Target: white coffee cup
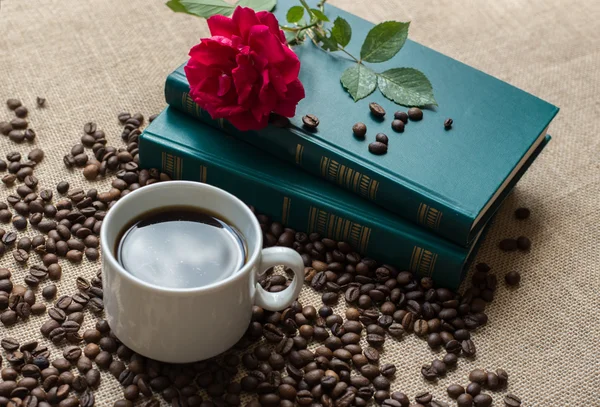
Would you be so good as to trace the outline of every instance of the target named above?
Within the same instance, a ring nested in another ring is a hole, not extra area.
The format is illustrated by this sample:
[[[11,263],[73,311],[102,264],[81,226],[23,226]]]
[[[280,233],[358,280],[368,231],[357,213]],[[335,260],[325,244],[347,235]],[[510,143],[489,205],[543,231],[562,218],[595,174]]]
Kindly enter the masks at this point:
[[[236,197],[216,187],[196,182],[172,181],[152,184],[134,191],[121,199],[112,207],[103,221],[101,233],[103,281],[105,313],[112,331],[126,346],[144,356],[161,361],[175,363],[185,363],[207,359],[228,350],[243,336],[251,320],[252,305],[257,305],[267,310],[281,310],[289,306],[298,296],[302,288],[304,264],[300,255],[292,249],[277,247],[263,249],[262,231],[256,218],[250,209]],[[116,259],[115,252],[120,232],[133,220],[143,213],[157,208],[183,205],[194,206],[222,216],[242,234],[247,244],[247,261],[241,269],[222,280],[206,286],[177,289],[161,287],[149,283],[127,272]],[[257,275],[276,265],[283,265],[294,271],[294,278],[290,286],[281,292],[271,293],[264,290],[257,282]]]

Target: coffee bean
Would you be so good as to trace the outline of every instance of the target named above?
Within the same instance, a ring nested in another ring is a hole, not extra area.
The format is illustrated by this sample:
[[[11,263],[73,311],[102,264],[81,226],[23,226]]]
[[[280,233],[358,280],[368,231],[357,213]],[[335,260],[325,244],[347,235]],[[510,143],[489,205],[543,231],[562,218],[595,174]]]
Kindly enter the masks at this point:
[[[470,382],[466,389],[466,391],[467,393],[474,397],[481,393],[481,386],[480,384],[475,382]]]
[[[444,126],[445,130],[448,130],[452,128],[453,123],[453,119],[449,118],[446,118],[444,122]]]
[[[5,338],[3,338],[0,342],[0,347],[1,345],[6,351],[11,352],[15,351],[19,348],[20,344],[19,343],[16,339],[9,337]]]
[[[98,370],[94,369],[90,369],[85,375],[85,379],[87,380],[89,386],[93,388],[97,388],[100,383],[101,378],[100,373]]]
[[[90,164],[86,165],[83,171],[84,177],[88,180],[92,180],[96,179],[99,173],[99,167],[94,164]]]
[[[28,113],[28,109],[24,106],[20,106],[15,109],[14,110],[15,115],[19,118],[23,118],[27,117]]]
[[[521,278],[519,273],[516,271],[509,271],[505,276],[505,281],[507,285],[511,286],[515,286],[519,284]]]
[[[386,377],[390,377],[394,376],[396,372],[396,368],[394,364],[391,364],[387,363],[382,365],[379,369],[381,374],[382,375]]]
[[[63,357],[72,363],[78,360],[82,353],[82,349],[77,346],[70,346],[66,348],[65,348],[63,352]]]
[[[73,157],[74,164],[78,166],[78,167],[82,167],[86,165],[89,159],[87,155],[88,154],[83,153],[81,154],[79,154]]]
[[[469,380],[476,383],[483,384],[485,383],[487,379],[487,375],[485,371],[481,369],[475,369],[470,372],[469,376]]]
[[[414,331],[416,335],[420,336],[424,336],[428,334],[428,325],[426,321],[422,319],[418,319],[420,320],[415,321],[413,328]]]
[[[45,154],[43,150],[38,148],[33,148],[28,154],[28,159],[37,163],[41,162],[44,158]]]
[[[2,181],[5,185],[9,186],[13,185],[16,180],[16,175],[12,174],[7,174],[2,177]]]
[[[388,135],[386,135],[382,133],[378,133],[376,136],[376,141],[382,143],[386,145],[388,145],[389,140],[387,136]]]
[[[62,181],[57,184],[57,191],[61,194],[65,194],[68,192],[69,188],[69,183],[65,181]]]
[[[50,333],[52,331],[60,326],[60,323],[53,319],[51,319],[47,321],[41,326],[40,330],[43,336],[48,337]]]
[[[479,394],[473,398],[473,402],[475,407],[490,407],[493,401],[492,397],[486,394]]]
[[[457,384],[453,384],[449,386],[448,385],[447,392],[449,397],[453,399],[456,399],[461,395],[465,393],[465,388]]]
[[[497,390],[500,386],[500,381],[498,377],[495,373],[491,372],[488,372],[487,375],[486,383],[485,384],[488,389],[493,390]]]
[[[303,115],[302,120],[303,124],[307,129],[312,130],[316,129],[319,125],[319,121],[318,117],[312,114],[308,114],[304,116]]]
[[[408,110],[408,118],[413,121],[420,121],[423,117],[423,111],[420,109],[416,107],[413,107]]]
[[[97,131],[97,127],[96,123],[92,122],[89,122],[84,125],[84,131],[85,133],[90,135]]]
[[[6,103],[8,107],[10,110],[14,110],[19,107],[22,106],[22,102],[20,100],[12,98],[8,99],[7,99]]]
[[[429,392],[425,391],[425,392],[418,393],[415,397],[415,401],[418,403],[423,404],[427,404],[431,402],[433,398],[433,397]]]
[[[29,260],[29,256],[28,252],[22,249],[18,249],[14,251],[13,252],[13,256],[16,262],[21,263],[25,263]],[[18,226],[17,229],[21,229]]]
[[[498,376],[499,384],[502,388],[503,387],[507,385],[508,377],[508,373],[503,369],[500,368],[496,370],[496,375]]]
[[[80,263],[83,257],[83,253],[81,251],[77,250],[69,250],[66,255],[67,260],[68,260],[73,263]]]
[[[19,130],[23,130],[27,128],[28,127],[28,123],[25,119],[21,118],[15,118],[11,120],[10,124],[12,125],[13,129]],[[10,138],[10,133],[9,136]]]
[[[530,239],[524,236],[521,236],[517,238],[517,245],[518,249],[522,251],[526,251],[530,250],[531,246],[531,242]]]
[[[15,127],[15,130],[10,131],[8,135],[9,139],[14,142],[17,143],[22,143],[25,139],[25,133],[22,131],[18,130],[17,131]],[[11,123],[14,128],[14,124],[11,120]],[[21,120],[23,119],[18,119]]]
[[[388,150],[387,144],[385,144],[377,141],[369,144],[369,152],[376,155],[381,155],[387,153],[387,148]]]
[[[109,352],[103,351],[102,351],[96,356],[95,360],[96,364],[102,369],[107,369],[110,365],[112,361],[112,356]]]
[[[377,348],[383,346],[385,339],[383,336],[375,334],[368,334],[366,337],[367,342],[372,346]]]
[[[511,394],[507,394],[504,398],[504,403],[506,407],[520,407],[522,402],[520,398],[515,395]]]
[[[437,379],[438,375],[437,370],[433,369],[431,365],[423,365],[421,369],[421,373],[424,378],[429,381],[433,381]]]
[[[370,102],[372,103],[369,103],[369,107],[371,114],[375,117],[380,119],[384,117],[386,112],[385,111],[383,107],[378,104],[374,102]]]
[[[393,120],[391,125],[392,129],[396,132],[404,132],[405,126],[405,122],[401,120],[395,119],[397,120]]]
[[[14,232],[7,232],[9,233],[5,233],[0,240],[1,240],[4,245],[8,246],[12,246],[15,242],[17,238],[17,234]]]
[[[461,344],[462,350],[464,355],[469,357],[473,357],[476,353],[476,348],[474,342],[470,339],[466,340],[463,340]]]
[[[13,129],[12,125],[8,122],[4,121],[0,121],[0,133],[4,135],[8,135]]]
[[[367,128],[365,124],[361,122],[355,123],[352,128],[353,132],[353,133],[356,137],[360,139],[364,139],[367,131]]]
[[[36,135],[35,131],[32,129],[27,129],[22,133],[24,139],[31,142],[32,141],[35,139]]]

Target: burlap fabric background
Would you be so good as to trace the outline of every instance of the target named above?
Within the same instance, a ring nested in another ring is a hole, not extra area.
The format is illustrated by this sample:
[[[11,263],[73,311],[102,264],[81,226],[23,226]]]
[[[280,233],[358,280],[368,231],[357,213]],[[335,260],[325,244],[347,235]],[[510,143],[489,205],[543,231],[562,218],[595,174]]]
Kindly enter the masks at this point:
[[[560,106],[562,111],[549,129],[554,139],[522,181],[500,212],[477,259],[490,263],[500,278],[511,269],[522,272],[521,288],[509,291],[502,283],[489,310],[490,323],[474,335],[478,350],[476,361],[461,361],[458,368],[435,386],[424,382],[419,373],[420,366],[435,356],[423,341],[411,336],[399,342],[387,341],[382,359],[397,364],[398,372],[392,388],[412,395],[426,389],[447,400],[445,389],[452,381],[467,385],[466,375],[473,367],[504,368],[510,373],[509,390],[521,396],[526,406],[600,406],[600,363],[599,359],[600,221],[600,142],[598,136],[600,57],[600,2],[592,0],[573,2],[557,0],[516,1],[373,1],[341,0],[330,2],[376,23],[388,19],[411,20],[411,38],[509,82]],[[104,129],[113,145],[121,146],[116,114],[123,110],[151,115],[164,108],[163,86],[166,75],[186,58],[187,50],[208,32],[202,20],[170,12],[160,1],[128,0],[77,1],[69,0],[2,0],[0,16],[0,121],[13,117],[4,106],[4,99],[17,96],[30,108],[30,121],[39,136],[34,144],[46,150],[46,158],[35,172],[43,186],[53,187],[64,178],[74,187],[91,188],[79,171],[66,171],[61,157],[79,140],[84,122],[94,120]],[[85,261],[77,268],[62,262],[64,272],[58,293],[72,293],[76,275],[91,277],[101,265]],[[39,337],[39,327],[46,317],[32,317],[28,323],[21,322],[9,329],[0,326],[0,337],[13,336],[22,341]],[[533,239],[531,253],[501,253],[496,246],[500,238],[525,234]],[[106,374],[97,395],[97,405],[108,406],[123,395],[121,386]],[[25,270],[6,254],[0,261],[0,266],[12,268],[16,284],[22,282]],[[32,148],[25,144],[17,146],[4,137],[0,141],[0,157],[15,149],[25,154]],[[513,220],[512,212],[521,204],[532,208],[532,217],[523,223]],[[300,301],[319,305],[320,298],[305,288]],[[48,99],[47,109],[35,109],[35,99],[39,95]],[[94,182],[92,186],[105,191],[110,180]],[[3,201],[12,190],[0,184],[0,196]],[[495,395],[495,406],[502,405],[500,395]],[[87,326],[95,319],[86,317]]]

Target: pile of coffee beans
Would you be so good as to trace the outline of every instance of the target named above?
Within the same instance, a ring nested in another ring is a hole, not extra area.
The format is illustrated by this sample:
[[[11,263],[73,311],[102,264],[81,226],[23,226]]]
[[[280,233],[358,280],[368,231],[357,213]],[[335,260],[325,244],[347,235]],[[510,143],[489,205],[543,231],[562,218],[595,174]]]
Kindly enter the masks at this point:
[[[450,385],[447,389],[447,393],[450,398],[456,399],[459,407],[488,407],[492,405],[493,401],[492,397],[488,394],[482,393],[482,389],[487,389],[491,391],[496,391],[506,387],[508,383],[508,373],[503,369],[497,369],[496,372],[487,372],[481,369],[475,369],[470,372],[469,377],[470,382],[466,388],[457,384]],[[520,406],[520,401],[515,395],[512,400],[519,400],[517,404],[512,404],[516,407]]]
[[[138,355],[115,338],[103,316],[102,272],[90,280],[78,276],[70,293],[59,293],[53,281],[62,278],[61,258],[76,262],[98,259],[98,234],[105,215],[115,202],[129,192],[153,183],[170,179],[156,170],[139,169],[138,140],[144,120],[141,114],[120,113],[118,119],[124,127],[121,137],[127,147],[109,147],[104,133],[93,121],[84,125],[80,143],[73,146],[63,159],[68,168],[81,168],[85,178],[114,177],[110,191],[71,189],[66,180],[55,185],[59,198],[55,203],[53,190],[40,188],[32,170],[44,158],[43,150],[32,150],[24,163],[18,153],[10,153],[0,167],[16,177],[5,185],[21,184],[0,209],[0,222],[12,222],[18,231],[23,220],[40,233],[32,238],[1,230],[2,254],[12,248],[14,259],[26,265],[33,250],[42,263],[32,262],[22,284],[14,284],[12,272],[0,268],[0,321],[7,326],[27,320],[31,314],[49,314],[40,327],[40,340],[20,344],[18,340],[7,336],[1,341],[9,366],[1,371],[0,405],[36,407],[93,407],[96,403],[93,391],[100,385],[100,371],[108,371],[123,387],[123,397],[111,404],[115,407],[132,407],[135,401],[146,407],[160,406],[159,396],[173,406],[239,406],[244,394],[254,398],[245,406],[365,406],[374,402],[387,407],[409,407],[411,398],[403,392],[389,392],[397,368],[380,355],[385,343],[413,333],[424,340],[433,349],[444,349],[444,356],[422,366],[423,378],[434,381],[456,367],[460,357],[471,358],[477,353],[470,333],[488,322],[485,307],[493,298],[498,281],[487,264],[478,263],[469,288],[461,295],[443,288],[436,288],[431,278],[415,279],[413,274],[359,255],[351,245],[315,234],[296,231],[257,213],[266,247],[278,245],[295,249],[305,262],[305,283],[321,295],[322,306],[297,302],[281,312],[270,312],[254,306],[249,327],[235,348],[211,360],[181,365],[163,363]],[[500,370],[471,378],[470,389],[452,388],[460,406],[486,406],[487,398],[475,390],[477,385],[493,390],[506,385],[507,373]],[[267,273],[258,279],[264,289],[277,293],[291,283],[285,274]],[[449,405],[425,391],[414,396],[415,406],[443,407]],[[42,341],[62,349],[62,357],[51,360],[49,348]],[[97,320],[94,328],[80,333],[86,315]],[[517,396],[507,395],[504,403],[510,407],[521,405]],[[336,314],[333,308],[342,301],[348,305],[344,315]],[[53,304],[48,308],[35,297],[42,284],[41,296]],[[398,121],[418,114],[412,110],[396,116]],[[377,142],[387,145],[387,135],[377,135]],[[234,381],[243,366],[245,372],[239,381]]]
[[[14,113],[15,117],[9,121],[0,121],[0,134],[7,136],[12,141],[16,143],[21,143],[25,141],[31,142],[36,138],[36,133],[33,129],[29,128],[29,124],[26,118],[28,115],[28,110],[19,99],[7,99],[6,106]]]
[[[422,110],[416,107],[408,109],[408,112],[399,111],[395,112],[391,127],[396,132],[404,132],[405,127],[409,120],[418,121],[423,118],[423,114]],[[389,141],[388,136],[382,133],[377,133],[375,141],[369,144],[368,148],[371,153],[377,155],[382,155],[387,153]],[[374,102],[370,102],[369,107],[372,116],[377,120],[381,121],[384,119],[386,112],[382,106]],[[354,124],[352,129],[355,137],[362,140],[366,137],[367,129],[366,124],[359,122]]]

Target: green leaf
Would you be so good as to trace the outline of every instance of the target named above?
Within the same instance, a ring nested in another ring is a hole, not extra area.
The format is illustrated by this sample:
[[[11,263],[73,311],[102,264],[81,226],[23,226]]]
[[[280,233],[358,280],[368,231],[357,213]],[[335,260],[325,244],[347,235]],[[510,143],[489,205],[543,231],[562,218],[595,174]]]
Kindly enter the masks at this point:
[[[337,51],[338,47],[337,43],[332,37],[327,35],[326,33],[322,33],[321,31],[313,31],[315,41],[318,43],[321,43],[321,48],[327,51]]]
[[[338,46],[336,41],[331,37],[322,37],[321,40],[322,44],[322,48],[325,50],[333,52],[338,51]]]
[[[362,64],[358,64],[346,69],[341,76],[341,82],[344,87],[350,94],[353,98],[355,102],[371,94],[375,90],[377,83],[377,76],[371,69]]]
[[[299,0],[302,5],[307,11],[309,15],[309,17],[312,16],[312,12],[310,8],[310,7],[305,0]]]
[[[301,20],[304,14],[304,8],[301,6],[294,6],[289,9],[287,13],[286,18],[289,23],[295,23]]]
[[[167,5],[174,11],[184,12],[204,18],[208,18],[214,15],[220,14],[228,16],[232,13],[236,6],[225,2],[222,0],[171,0]],[[179,3],[175,5],[176,9],[175,10],[170,3]]]
[[[278,0],[240,0],[235,6],[240,6],[252,8],[255,11],[272,11],[275,6]]]
[[[411,68],[395,68],[386,71],[378,75],[378,86],[384,96],[398,104],[410,107],[420,107],[428,105],[437,105],[433,92],[432,86],[429,80],[421,71]]]
[[[344,19],[340,17],[337,17],[334,22],[331,32],[333,37],[337,42],[339,44],[343,47],[347,46],[351,39],[352,34],[352,30],[350,24]]]
[[[180,2],[179,0],[171,0],[164,4],[168,7],[173,11],[176,12],[188,13],[187,12],[185,8]]]
[[[321,11],[318,9],[311,9],[312,14],[319,20],[323,21],[328,22],[330,21],[328,17]]]
[[[403,46],[407,38],[408,34],[409,22],[405,23],[392,21],[388,21],[377,25],[370,30],[361,48],[361,60],[374,63],[387,61],[393,57]]]

